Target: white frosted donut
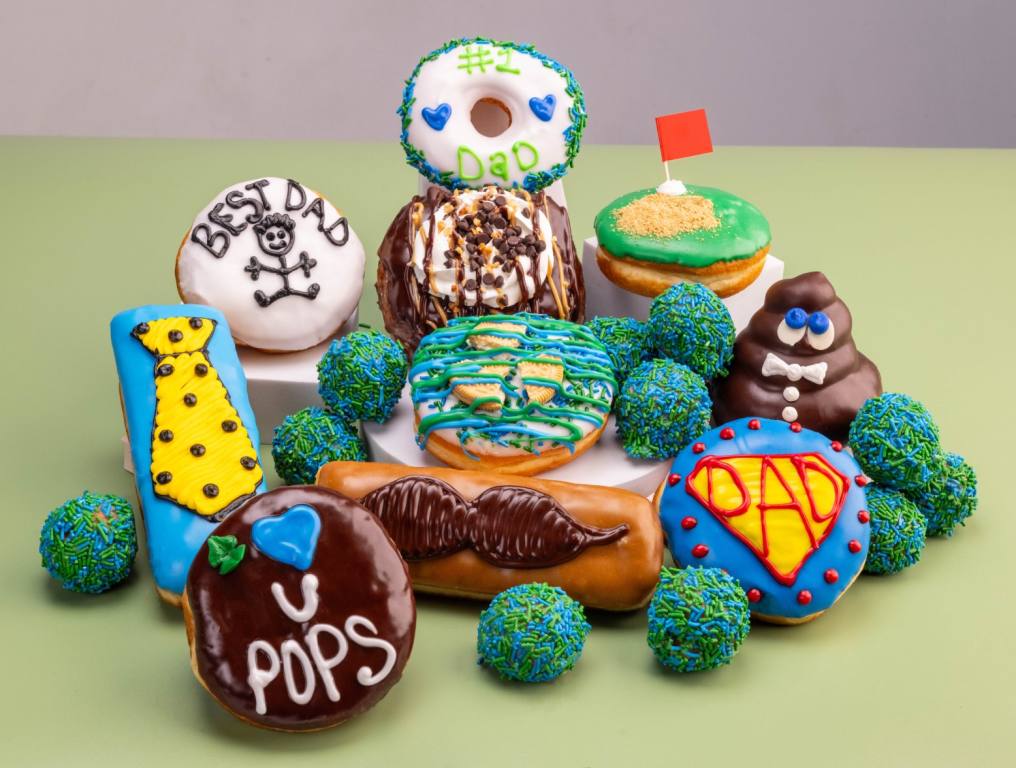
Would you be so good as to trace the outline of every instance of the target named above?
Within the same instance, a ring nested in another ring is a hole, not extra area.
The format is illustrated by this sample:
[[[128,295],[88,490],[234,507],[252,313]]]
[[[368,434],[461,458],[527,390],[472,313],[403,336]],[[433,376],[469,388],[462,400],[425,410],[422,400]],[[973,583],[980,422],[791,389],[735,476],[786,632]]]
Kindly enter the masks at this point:
[[[219,194],[199,213],[183,241],[177,257],[176,274],[179,294],[185,302],[213,306],[224,313],[237,343],[268,351],[294,351],[314,346],[335,333],[356,309],[362,290],[365,259],[363,246],[343,215],[329,202],[297,181],[269,177],[236,183]]]
[[[399,113],[402,117],[402,144],[409,162],[431,181],[453,189],[494,185],[524,188],[534,192],[563,177],[577,154],[586,120],[583,92],[568,69],[527,45],[476,38],[452,41],[421,59],[407,83]]]

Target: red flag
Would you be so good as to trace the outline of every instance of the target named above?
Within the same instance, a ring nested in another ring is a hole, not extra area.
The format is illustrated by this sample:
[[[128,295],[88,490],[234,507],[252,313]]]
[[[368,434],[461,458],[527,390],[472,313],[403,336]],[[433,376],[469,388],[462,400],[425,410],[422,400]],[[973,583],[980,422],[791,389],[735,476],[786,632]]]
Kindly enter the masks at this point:
[[[657,117],[656,122],[662,161],[666,163],[667,161],[712,152],[712,145],[705,110],[699,109],[686,112]]]

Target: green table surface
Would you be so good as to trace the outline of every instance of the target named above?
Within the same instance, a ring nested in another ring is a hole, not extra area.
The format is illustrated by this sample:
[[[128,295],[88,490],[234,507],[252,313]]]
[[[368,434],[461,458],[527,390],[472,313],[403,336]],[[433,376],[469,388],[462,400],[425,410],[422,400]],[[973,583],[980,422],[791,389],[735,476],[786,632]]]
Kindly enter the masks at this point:
[[[262,764],[499,766],[504,765],[612,766],[674,764],[852,765],[1011,765],[1016,744],[1013,549],[1016,515],[1005,496],[1006,475],[1012,481],[1014,216],[1016,212],[1016,151],[720,148],[712,155],[673,163],[677,177],[733,190],[757,204],[771,218],[775,252],[791,273],[823,269],[853,311],[857,345],[879,365],[887,390],[905,391],[925,402],[938,419],[946,448],[967,455],[981,476],[981,509],[952,539],[930,541],[919,565],[895,577],[863,577],[825,617],[797,629],[755,625],[733,664],[716,672],[679,676],[658,668],[645,642],[646,615],[591,614],[592,632],[578,667],[553,685],[506,685],[475,665],[475,628],[481,604],[421,597],[415,648],[403,679],[374,710],[334,730],[314,735],[277,734],[246,726],[218,707],[191,676],[181,616],[156,600],[143,548],[129,582],[102,597],[65,593],[39,566],[38,530],[48,510],[85,489],[134,496],[130,477],[121,469],[121,420],[107,322],[118,309],[176,300],[172,259],[195,212],[228,183],[260,175],[293,176],[320,190],[344,210],[370,253],[361,319],[379,322],[373,289],[374,252],[390,220],[417,187],[396,143],[374,144],[0,139],[0,255],[3,265],[4,374],[0,450],[6,530],[0,538],[4,660],[0,750],[5,765],[147,765]],[[588,237],[598,209],[623,192],[657,183],[661,174],[655,147],[585,147],[566,183],[574,235]]]

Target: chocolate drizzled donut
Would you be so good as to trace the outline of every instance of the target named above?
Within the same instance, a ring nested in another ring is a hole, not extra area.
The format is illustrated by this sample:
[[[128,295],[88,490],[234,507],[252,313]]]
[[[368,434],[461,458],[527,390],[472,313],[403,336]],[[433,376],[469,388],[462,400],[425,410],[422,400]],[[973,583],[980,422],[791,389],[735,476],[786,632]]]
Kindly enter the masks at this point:
[[[626,523],[607,529],[585,525],[575,520],[550,496],[531,489],[514,486],[496,486],[487,490],[471,502],[466,502],[455,489],[438,479],[422,476],[408,476],[379,487],[361,499],[362,505],[376,515],[407,560],[418,560],[448,556],[469,547],[482,559],[496,566],[508,568],[544,568],[567,562],[591,546],[607,544],[624,537],[630,531]]]

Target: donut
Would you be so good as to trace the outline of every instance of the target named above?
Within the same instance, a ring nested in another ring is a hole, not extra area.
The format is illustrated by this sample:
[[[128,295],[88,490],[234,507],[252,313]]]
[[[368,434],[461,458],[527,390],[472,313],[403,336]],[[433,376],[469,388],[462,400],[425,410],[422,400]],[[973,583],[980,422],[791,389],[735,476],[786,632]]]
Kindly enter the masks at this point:
[[[575,667],[592,626],[586,620],[583,606],[559,588],[542,583],[529,583],[513,587],[497,595],[480,616],[477,634],[477,652],[480,664],[496,672],[501,679],[523,682],[550,682]]]
[[[776,282],[767,291],[764,303],[735,340],[729,376],[714,381],[714,416],[717,423],[749,416],[757,416],[799,423],[804,427],[818,431],[835,440],[846,441],[851,422],[864,402],[882,392],[880,373],[874,363],[858,351],[852,336],[852,315],[828,280],[821,272],[810,272]],[[878,478],[858,457],[870,477]]]
[[[651,349],[645,324],[631,317],[595,316],[585,324],[604,345],[615,366],[615,376],[619,385],[623,387],[624,381],[632,371],[648,358]]]
[[[317,365],[319,394],[327,407],[349,421],[369,420],[381,423],[386,422],[399,399],[405,385],[408,366],[405,354],[400,346],[380,331],[367,329],[351,332],[341,339],[333,340]]]
[[[272,353],[308,349],[335,334],[356,310],[362,290],[365,259],[364,249],[345,217],[321,195],[291,179],[267,177],[234,184],[221,192],[200,212],[183,238],[176,260],[176,281],[183,302],[213,306],[225,315],[237,343]]]
[[[648,612],[647,642],[658,662],[667,669],[682,673],[711,670],[730,663],[750,631],[750,615],[748,599],[737,580],[721,569],[690,566],[686,568],[662,568],[660,581],[652,597]]]
[[[192,669],[199,682],[224,709],[249,724],[281,731],[315,731],[334,726],[376,705],[399,680],[412,651],[416,620],[415,602],[405,564],[376,518],[355,502],[331,490],[309,486],[279,488],[253,499],[219,525],[199,550],[187,578],[183,607]]]
[[[117,495],[104,495],[85,491],[79,496],[67,501],[48,515],[40,534],[39,550],[44,568],[67,590],[80,593],[97,594],[108,590],[125,580],[130,575],[137,549],[137,540],[133,512],[127,500]]]
[[[742,584],[754,618],[781,624],[797,624],[814,619],[838,601],[863,569],[872,534],[865,493],[868,479],[843,445],[811,430],[776,420],[754,418],[735,420],[706,433],[679,454],[653,499],[672,555],[678,565],[723,569]]]
[[[459,469],[336,461],[322,466],[315,483],[357,500],[380,520],[407,562],[414,591],[464,598],[487,599],[510,587],[538,580],[560,588],[587,607],[615,611],[633,610],[646,604],[657,582],[663,558],[663,539],[657,515],[646,497],[622,489]]]
[[[726,375],[732,356],[736,333],[734,323],[728,309],[713,291],[699,284],[682,283],[671,286],[652,300],[647,326],[650,344],[656,352],[688,367],[708,381],[718,376]]]
[[[272,455],[277,475],[287,485],[309,484],[313,482],[319,468],[327,462],[342,460],[365,462],[368,458],[358,427],[333,412],[310,406],[286,416],[276,429],[272,444]]]
[[[709,428],[712,406],[705,381],[688,367],[668,359],[653,359],[637,366],[627,378],[617,399],[616,414],[617,433],[628,455],[637,459],[663,460],[672,458],[688,444]]]
[[[912,500],[916,503],[927,523],[927,536],[951,536],[958,525],[965,526],[965,521],[976,511],[978,499],[977,494],[977,477],[975,471],[960,454],[946,452],[940,469],[923,490],[911,493]]]
[[[416,352],[409,375],[419,445],[450,466],[466,469],[509,472],[524,475],[536,474],[567,463],[593,445],[604,431],[617,388],[613,365],[604,347],[586,326],[527,313],[455,318],[447,327],[425,336]]]
[[[168,603],[178,606],[188,570],[195,553],[219,521],[233,512],[250,497],[267,489],[259,455],[259,432],[247,394],[246,379],[223,313],[208,306],[180,305],[142,306],[117,314],[110,323],[111,340],[120,384],[121,402],[134,470],[134,481],[145,528],[149,562],[159,596]]]
[[[408,162],[433,183],[452,189],[497,184],[536,192],[564,176],[578,152],[586,120],[583,92],[569,70],[529,45],[479,38],[452,40],[421,59],[407,81],[398,113],[402,119],[401,141]]]
[[[532,193],[492,185],[476,190],[448,190],[432,185],[424,196],[415,196],[395,217],[378,251],[377,294],[386,329],[411,355],[423,335],[462,315],[509,314],[521,311],[537,312],[580,323],[584,316],[585,293],[582,272],[573,241],[567,211],[543,192]]]
[[[771,240],[769,222],[754,205],[728,192],[710,187],[687,185],[685,194],[671,194],[653,189],[643,189],[618,197],[596,215],[594,226],[598,243],[597,262],[601,271],[609,280],[628,291],[652,298],[678,282],[699,282],[725,298],[739,292],[753,282],[761,273]]]
[[[867,474],[878,483],[905,492],[920,494],[944,474],[945,456],[941,449],[939,428],[932,415],[924,405],[906,394],[889,392],[870,397],[859,407],[849,428],[849,442],[854,455]]]

